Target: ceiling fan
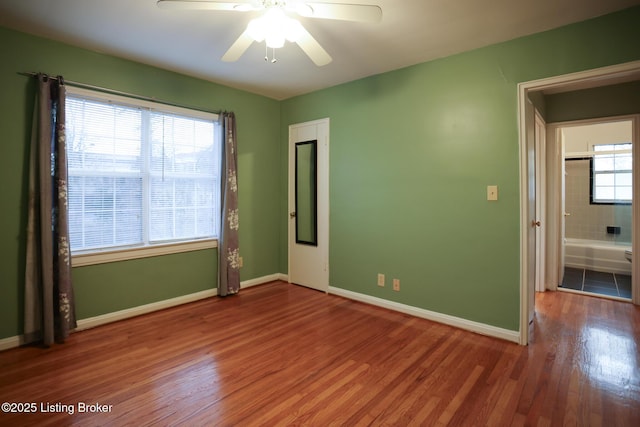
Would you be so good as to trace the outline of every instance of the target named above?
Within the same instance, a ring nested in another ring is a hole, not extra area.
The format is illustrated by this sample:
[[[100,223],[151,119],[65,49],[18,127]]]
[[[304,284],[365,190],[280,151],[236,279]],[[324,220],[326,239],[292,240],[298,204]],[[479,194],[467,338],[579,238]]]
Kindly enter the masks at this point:
[[[246,29],[222,57],[222,61],[231,62],[238,60],[254,41],[260,42],[265,41],[266,49],[273,48],[273,54],[271,62],[276,62],[275,49],[283,47],[285,40],[297,43],[301,48],[317,66],[322,66],[331,62],[332,58],[325,50],[302,25],[298,20],[291,18],[289,14],[296,14],[303,17],[370,23],[380,22],[382,18],[382,9],[376,5],[318,2],[309,2],[301,0],[238,0],[230,2],[211,0],[158,0],[157,4],[159,8],[172,9],[210,10],[245,12],[256,11],[264,11],[261,16],[250,21]],[[264,60],[269,61],[268,50]]]

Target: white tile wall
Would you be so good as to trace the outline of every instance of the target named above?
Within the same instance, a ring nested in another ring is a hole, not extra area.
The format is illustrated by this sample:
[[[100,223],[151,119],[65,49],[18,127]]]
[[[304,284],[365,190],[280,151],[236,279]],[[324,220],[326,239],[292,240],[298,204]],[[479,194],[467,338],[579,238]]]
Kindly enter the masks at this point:
[[[589,171],[589,160],[565,160],[565,212],[570,213],[570,216],[565,217],[565,237],[584,239],[627,242],[631,242],[632,205],[591,205],[589,195],[590,184]],[[616,235],[606,234],[606,226],[619,226],[622,234]]]

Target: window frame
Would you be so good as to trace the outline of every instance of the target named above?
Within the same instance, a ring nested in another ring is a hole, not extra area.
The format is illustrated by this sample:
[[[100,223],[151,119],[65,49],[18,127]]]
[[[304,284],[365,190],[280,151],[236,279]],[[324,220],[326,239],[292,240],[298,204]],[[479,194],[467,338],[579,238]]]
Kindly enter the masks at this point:
[[[214,248],[218,247],[218,237],[196,238],[190,240],[168,241],[157,243],[146,242],[142,245],[134,245],[94,249],[83,251],[72,251],[72,265],[76,267],[114,262],[173,254]],[[103,103],[116,104],[146,110],[178,115],[215,122],[219,120],[219,115],[214,113],[131,97],[77,87],[67,86],[66,91],[67,97],[77,97]],[[217,128],[218,137],[222,137],[220,128]],[[219,181],[222,176],[217,176]]]
[[[605,155],[618,152],[618,150],[609,151],[605,151],[601,154],[599,154],[595,147],[601,145],[627,145],[631,144],[633,146],[631,142],[621,142],[619,143],[593,144],[592,149],[593,155],[589,156],[589,167],[590,177],[589,201],[590,205],[611,205],[609,206],[618,205],[632,205],[632,201],[616,201],[615,199],[612,201],[600,201],[595,198],[595,179],[597,174],[615,174],[619,172],[630,173],[632,174],[632,183],[633,181],[633,168],[629,170],[621,170],[619,171],[615,170],[607,172],[596,172],[594,163],[596,155]],[[619,150],[619,154],[631,154],[633,160],[632,149],[628,150]]]

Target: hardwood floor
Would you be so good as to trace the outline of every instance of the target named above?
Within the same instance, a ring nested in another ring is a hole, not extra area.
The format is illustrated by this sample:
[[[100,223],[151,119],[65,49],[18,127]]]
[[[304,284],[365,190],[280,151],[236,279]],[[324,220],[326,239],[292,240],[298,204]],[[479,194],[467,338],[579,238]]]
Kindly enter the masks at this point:
[[[314,426],[407,425],[506,426],[521,425],[640,426],[640,308],[625,303],[559,292],[537,295],[537,312],[532,331],[533,343],[525,347],[280,282],[244,289],[239,295],[223,299],[213,298],[73,334],[65,344],[46,349],[27,347],[0,352],[0,402],[37,404],[36,414],[0,413],[0,426],[121,425],[220,425],[239,426],[304,425]],[[89,409],[104,409],[103,413],[78,412]]]

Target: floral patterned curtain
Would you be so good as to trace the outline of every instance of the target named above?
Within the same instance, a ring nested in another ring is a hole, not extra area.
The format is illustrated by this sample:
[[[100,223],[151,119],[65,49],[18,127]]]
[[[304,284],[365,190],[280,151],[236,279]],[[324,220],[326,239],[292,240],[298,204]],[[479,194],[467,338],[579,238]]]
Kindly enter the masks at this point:
[[[222,113],[222,119],[224,140],[222,144],[221,157],[221,222],[218,246],[218,295],[223,296],[236,293],[240,290],[239,247],[238,230],[239,226],[238,215],[237,153],[236,128],[236,122],[234,113]]]
[[[74,300],[71,277],[71,262],[68,232],[67,201],[67,162],[65,142],[65,87],[62,77],[52,78],[39,74],[33,123],[30,159],[26,265],[25,280],[25,305],[24,336],[26,342],[42,341],[46,346],[63,341],[76,326]]]

